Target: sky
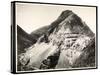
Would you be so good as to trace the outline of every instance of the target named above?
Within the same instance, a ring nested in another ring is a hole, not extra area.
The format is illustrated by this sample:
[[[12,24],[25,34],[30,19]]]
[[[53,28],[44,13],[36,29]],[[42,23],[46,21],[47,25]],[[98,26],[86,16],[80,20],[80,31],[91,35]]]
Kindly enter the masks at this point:
[[[90,28],[95,34],[96,32],[96,7],[90,7],[76,6],[60,5],[55,5],[45,4],[41,4],[25,3],[16,3],[16,25],[18,25],[28,33],[30,34],[31,32],[41,27],[49,25],[58,18],[58,17],[61,13],[62,11],[67,10],[71,10],[80,17],[81,17],[81,18]]]

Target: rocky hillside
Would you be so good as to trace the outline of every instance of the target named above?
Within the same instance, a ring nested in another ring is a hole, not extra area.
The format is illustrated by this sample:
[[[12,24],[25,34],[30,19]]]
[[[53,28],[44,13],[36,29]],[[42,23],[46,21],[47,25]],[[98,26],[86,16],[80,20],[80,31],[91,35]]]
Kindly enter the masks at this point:
[[[30,34],[33,38],[37,37],[36,41],[33,45],[28,48],[26,52],[19,55],[19,62],[21,65],[19,70],[29,70],[46,69],[59,69],[67,68],[65,69],[73,68],[90,67],[95,67],[95,35],[89,28],[83,20],[73,12],[70,10],[66,10],[61,13],[61,14],[57,19],[57,20],[53,22],[49,25],[45,27],[39,29],[35,31]]]

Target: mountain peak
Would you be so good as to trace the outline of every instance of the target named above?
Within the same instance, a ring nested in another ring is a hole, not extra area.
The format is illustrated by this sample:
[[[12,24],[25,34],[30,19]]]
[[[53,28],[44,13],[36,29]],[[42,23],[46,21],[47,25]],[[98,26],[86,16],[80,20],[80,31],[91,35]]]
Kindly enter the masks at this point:
[[[94,34],[89,28],[83,20],[76,14],[70,10],[67,10],[63,11],[56,21],[55,21],[50,25],[55,26],[56,32],[57,32],[62,29],[63,26],[63,31],[65,31],[69,29],[72,33],[76,33],[83,34],[91,36],[93,35],[94,37]]]
[[[70,10],[64,10],[60,15],[58,18],[58,19],[61,18],[59,19],[64,19],[70,15],[74,13]]]

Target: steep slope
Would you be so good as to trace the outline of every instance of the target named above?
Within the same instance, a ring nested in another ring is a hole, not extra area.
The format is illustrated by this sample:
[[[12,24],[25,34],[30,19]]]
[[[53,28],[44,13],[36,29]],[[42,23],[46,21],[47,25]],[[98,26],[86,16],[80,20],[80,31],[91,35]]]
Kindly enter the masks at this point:
[[[17,47],[18,51],[18,55],[19,54],[23,52],[25,52],[25,50],[24,49],[29,47],[37,41],[33,38],[32,37],[32,36],[25,32],[21,27],[17,25],[17,41],[18,49]]]

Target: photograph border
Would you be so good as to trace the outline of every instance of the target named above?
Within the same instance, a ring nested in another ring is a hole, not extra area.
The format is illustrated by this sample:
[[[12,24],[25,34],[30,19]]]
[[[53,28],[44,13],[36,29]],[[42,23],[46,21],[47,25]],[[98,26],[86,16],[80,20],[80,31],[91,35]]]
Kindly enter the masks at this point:
[[[71,4],[67,4],[53,3],[38,2],[21,1],[12,1],[11,4],[11,73],[17,74],[22,73],[32,73],[47,72],[62,71],[69,71],[78,70],[82,70],[97,69],[98,67],[98,6],[90,5],[83,5]],[[30,71],[17,71],[17,55],[16,57],[17,52],[16,47],[17,49],[17,36],[16,38],[17,34],[16,19],[16,3],[25,3],[38,4],[42,4],[57,5],[63,5],[67,6],[65,5],[70,6],[74,6],[89,7],[96,7],[96,39],[95,37],[96,41],[96,44],[95,42],[96,46],[95,54],[96,56],[95,55],[96,60],[95,58],[96,62],[95,61],[96,65],[95,67],[89,67],[91,68],[87,67],[88,68],[84,67],[86,68],[78,68],[74,69],[76,68],[72,69],[74,68],[68,69],[62,69],[64,70],[60,69],[55,69],[51,70],[53,69],[46,70],[48,69],[41,71],[42,70],[38,71],[32,71],[34,70]]]

